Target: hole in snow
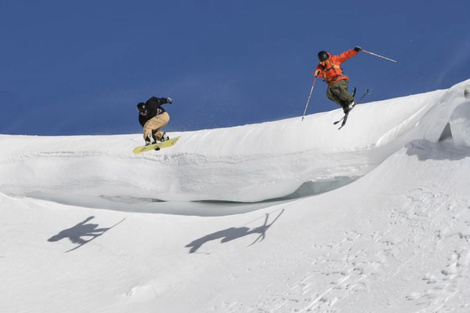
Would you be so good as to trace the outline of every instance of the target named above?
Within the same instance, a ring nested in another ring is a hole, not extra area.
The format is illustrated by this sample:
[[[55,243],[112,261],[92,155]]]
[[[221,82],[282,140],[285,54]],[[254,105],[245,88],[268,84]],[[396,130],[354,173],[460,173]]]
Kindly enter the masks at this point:
[[[337,177],[328,180],[316,181],[311,181],[303,183],[297,190],[290,194],[282,197],[266,199],[261,201],[253,202],[226,201],[222,200],[201,200],[193,201],[191,202],[206,203],[231,204],[256,204],[276,202],[281,201],[298,199],[300,198],[317,195],[334,190],[349,184],[360,178],[361,177]]]
[[[439,139],[439,141],[443,141],[446,140],[451,139],[453,138],[451,128],[449,123],[447,123]]]
[[[289,195],[273,200],[287,200],[300,198],[310,196],[316,195],[331,191],[339,188],[349,184],[355,181],[361,177],[348,177],[337,177],[332,179],[320,181],[312,181],[303,183],[295,192]]]

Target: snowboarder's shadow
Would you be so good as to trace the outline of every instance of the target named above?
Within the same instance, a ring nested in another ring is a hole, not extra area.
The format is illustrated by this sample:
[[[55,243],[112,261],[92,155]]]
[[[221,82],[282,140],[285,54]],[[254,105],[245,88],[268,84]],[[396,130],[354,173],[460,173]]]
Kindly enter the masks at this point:
[[[86,224],[95,217],[91,216],[85,220],[70,228],[63,230],[57,234],[48,239],[49,242],[55,242],[64,239],[68,238],[72,243],[77,244],[77,246],[65,252],[69,252],[77,249],[93,240],[102,235],[106,232],[119,224],[124,221],[124,219],[112,226],[107,228],[99,228],[99,224]],[[86,239],[88,237],[92,238]]]
[[[265,239],[267,230],[272,226],[281,215],[284,211],[284,208],[275,219],[268,225],[269,215],[270,214],[266,214],[264,224],[261,226],[251,229],[247,227],[233,227],[220,231],[210,234],[200,238],[193,241],[184,247],[190,248],[189,253],[194,253],[204,244],[210,241],[221,239],[220,242],[225,243],[246,236],[254,234],[259,234],[255,241],[248,246],[251,246],[257,242]]]

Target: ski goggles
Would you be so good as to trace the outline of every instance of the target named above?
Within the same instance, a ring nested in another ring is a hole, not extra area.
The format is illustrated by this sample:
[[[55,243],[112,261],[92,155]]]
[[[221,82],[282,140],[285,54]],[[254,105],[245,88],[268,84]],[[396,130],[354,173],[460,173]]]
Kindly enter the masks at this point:
[[[142,111],[138,109],[136,110],[138,111],[140,115],[147,115],[147,109],[142,110]]]

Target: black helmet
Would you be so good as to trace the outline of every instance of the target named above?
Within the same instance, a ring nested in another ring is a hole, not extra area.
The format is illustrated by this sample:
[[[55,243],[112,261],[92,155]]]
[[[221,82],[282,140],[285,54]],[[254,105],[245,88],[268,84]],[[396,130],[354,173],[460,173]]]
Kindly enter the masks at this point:
[[[320,62],[323,62],[329,59],[329,56],[327,52],[325,51],[320,51],[318,54],[318,58]]]
[[[146,104],[143,102],[141,102],[137,104],[137,109],[140,114],[145,115],[147,112]]]

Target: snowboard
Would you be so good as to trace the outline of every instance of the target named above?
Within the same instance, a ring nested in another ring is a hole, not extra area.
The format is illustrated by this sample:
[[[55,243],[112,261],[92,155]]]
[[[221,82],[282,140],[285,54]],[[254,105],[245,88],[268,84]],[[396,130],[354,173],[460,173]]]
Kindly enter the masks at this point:
[[[134,154],[137,154],[145,152],[159,150],[163,148],[168,148],[174,146],[178,140],[179,140],[180,136],[173,138],[166,141],[153,144],[145,146],[140,146],[135,148],[133,151]]]

